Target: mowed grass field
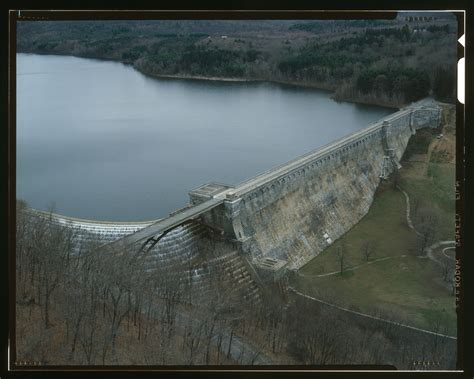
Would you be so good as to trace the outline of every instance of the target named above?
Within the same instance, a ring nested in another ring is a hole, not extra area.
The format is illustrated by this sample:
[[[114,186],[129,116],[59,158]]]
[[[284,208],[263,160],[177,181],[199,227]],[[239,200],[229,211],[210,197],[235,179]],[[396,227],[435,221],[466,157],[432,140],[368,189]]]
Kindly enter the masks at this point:
[[[425,329],[455,335],[456,323],[455,298],[450,287],[443,279],[443,269],[436,263],[425,257],[419,257],[416,245],[417,235],[408,226],[406,218],[406,201],[404,195],[389,181],[380,185],[368,214],[346,234],[300,270],[295,277],[293,285],[302,292],[335,304]],[[413,207],[413,198],[419,198],[420,207],[428,207],[435,212],[438,218],[438,228],[435,241],[454,240],[454,189],[455,167],[453,159],[440,159],[440,144],[444,144],[441,149],[454,150],[454,145],[450,145],[431,136],[425,153],[416,155],[415,159],[402,161],[399,184],[409,195]],[[368,261],[364,253],[364,247],[368,240],[373,244],[373,253]],[[338,253],[342,246],[344,253],[344,270],[341,276]],[[319,276],[332,272],[337,272],[333,275]]]
[[[402,176],[400,185],[409,195],[412,203],[418,199],[423,206],[429,208],[436,214],[439,221],[437,235],[437,239],[442,240],[454,240],[455,228],[455,168],[454,164],[444,163],[433,163],[405,162],[407,174]],[[421,168],[426,174],[418,177],[412,172],[418,172]]]
[[[356,270],[344,272],[343,276],[339,274],[323,277],[310,277],[296,276],[295,285],[300,291],[335,304],[365,313],[375,315],[388,319],[429,330],[455,335],[456,331],[456,323],[455,300],[450,291],[441,284],[442,274],[436,264],[430,260],[411,256],[405,256],[377,262],[363,266]],[[310,265],[316,264],[316,258]],[[309,267],[302,272],[310,271]]]
[[[403,194],[386,183],[382,183],[377,193],[376,197],[367,215],[347,233],[301,269],[301,273],[310,275],[321,274],[340,270],[340,263],[336,253],[340,246],[344,245],[344,266],[347,268],[366,263],[367,261],[363,251],[365,243],[369,241],[373,244],[373,251],[370,260],[391,256],[399,256],[405,254],[416,254],[415,248],[416,234],[408,226],[406,219],[406,201]]]
[[[425,130],[419,131],[410,141],[402,163],[403,167],[400,173],[400,186],[409,194],[412,207],[418,202],[420,208],[430,208],[438,218],[437,240],[453,240],[455,231],[455,138],[455,114],[453,108],[445,108],[444,112],[445,124],[442,130],[443,138],[439,139],[435,137],[439,131],[430,133]],[[416,147],[421,145],[425,146],[421,151]],[[410,155],[411,151],[416,151],[418,155]]]

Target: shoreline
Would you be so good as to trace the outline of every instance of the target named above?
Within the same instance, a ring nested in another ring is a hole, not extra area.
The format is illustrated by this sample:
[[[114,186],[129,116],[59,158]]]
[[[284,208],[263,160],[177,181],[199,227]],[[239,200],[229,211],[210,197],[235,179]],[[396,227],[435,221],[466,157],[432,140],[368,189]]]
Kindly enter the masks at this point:
[[[315,89],[327,92],[331,94],[330,97],[334,102],[347,102],[362,105],[369,105],[386,108],[399,109],[408,105],[406,104],[397,104],[382,102],[375,102],[362,99],[357,99],[345,97],[337,97],[334,89],[330,88],[329,86],[319,85],[313,82],[307,83],[303,82],[279,80],[246,78],[216,77],[208,77],[196,75],[162,74],[153,74],[140,69],[132,65],[132,67],[144,75],[154,78],[161,79],[195,80],[225,82],[236,82],[245,83],[256,82],[280,84],[302,88]]]
[[[335,92],[331,97],[334,101],[339,102],[349,102],[361,105],[371,105],[380,107],[396,109],[400,109],[405,107],[409,105],[409,103],[403,104],[397,104],[381,102],[375,102],[362,99],[357,99],[357,100],[349,98],[343,96],[335,95]]]
[[[190,79],[195,80],[222,81],[227,82],[258,82],[256,81],[271,83],[276,83],[301,87],[315,88],[329,92],[332,91],[326,88],[318,88],[315,83],[309,82],[310,83],[305,83],[286,81],[278,81],[238,78],[230,78],[210,77],[186,75],[156,75],[145,72],[131,64],[124,63],[119,61],[96,58],[87,58],[90,59],[95,59],[99,61],[111,61],[132,66],[132,68],[144,75],[153,77],[162,78],[188,80]],[[155,222],[158,220],[142,220],[126,221],[104,220],[100,220],[84,219],[76,216],[59,215],[55,215],[56,217],[72,221],[78,222],[100,224],[146,224]],[[334,99],[334,93],[332,93],[331,98],[334,101],[345,101],[343,100]],[[48,213],[48,212],[40,210],[34,210],[38,213]],[[71,55],[53,54],[60,56],[69,56]],[[43,55],[53,55],[51,54],[40,54]],[[352,101],[353,103],[357,103],[356,101]],[[369,103],[364,103],[367,104],[374,105]]]
[[[137,66],[132,62],[125,62],[118,59],[78,55],[54,52],[43,52],[17,51],[16,54],[32,54],[43,55],[64,56],[120,63],[131,67],[144,75],[158,79],[196,80],[216,82],[243,83],[257,83],[255,82],[282,84],[301,88],[314,89],[325,91],[331,93],[330,97],[333,101],[340,102],[345,102],[363,105],[376,106],[395,109],[399,109],[407,104],[389,104],[382,102],[366,101],[368,100],[346,97],[336,97],[335,87],[327,85],[323,85],[312,82],[304,82],[288,80],[268,79],[246,78],[218,77],[213,77],[197,75],[177,74],[158,74],[149,72]]]
[[[193,80],[211,81],[220,82],[249,83],[254,83],[258,82],[265,83],[271,83],[303,88],[320,90],[330,93],[330,98],[336,102],[346,102],[361,105],[374,106],[394,109],[397,110],[407,105],[408,104],[396,104],[381,102],[376,102],[345,97],[338,98],[334,89],[326,85],[319,85],[313,82],[304,82],[270,79],[241,78],[223,77],[209,77],[197,75],[169,74],[157,74],[148,72],[131,64],[121,62],[121,63],[132,66],[136,70],[142,74],[152,78],[161,79]]]
[[[261,80],[255,79],[236,78],[224,77],[208,77],[196,75],[197,76],[190,75],[156,74],[152,74],[142,70],[132,65],[132,67],[138,71],[143,74],[154,78],[167,79],[171,79],[194,80],[212,81],[225,82],[255,82]]]

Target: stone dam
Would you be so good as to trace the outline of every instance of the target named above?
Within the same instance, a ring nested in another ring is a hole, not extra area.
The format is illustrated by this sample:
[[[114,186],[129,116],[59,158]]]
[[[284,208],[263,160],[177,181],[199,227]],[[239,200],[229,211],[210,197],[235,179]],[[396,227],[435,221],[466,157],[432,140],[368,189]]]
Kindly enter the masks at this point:
[[[440,126],[441,108],[432,99],[425,99],[410,105],[358,131],[280,166],[271,169],[234,187],[218,183],[204,184],[189,193],[190,204],[160,220],[128,223],[88,221],[32,210],[37,217],[49,217],[54,223],[73,228],[80,242],[91,241],[101,245],[97,252],[107,253],[121,250],[146,251],[147,272],[170,270],[184,281],[191,281],[196,301],[202,297],[213,283],[208,279],[216,269],[233,289],[236,298],[252,302],[259,300],[266,281],[280,277],[289,270],[297,270],[349,230],[368,212],[380,181],[388,178],[391,172],[400,168],[400,161],[410,138],[419,128]]]

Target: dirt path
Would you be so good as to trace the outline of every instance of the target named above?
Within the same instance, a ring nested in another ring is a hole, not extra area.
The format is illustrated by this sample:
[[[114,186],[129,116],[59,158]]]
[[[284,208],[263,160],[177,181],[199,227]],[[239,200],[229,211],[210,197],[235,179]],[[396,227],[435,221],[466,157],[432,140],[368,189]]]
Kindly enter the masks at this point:
[[[447,254],[446,253],[447,250],[455,250],[455,247],[447,247],[443,249],[442,250],[442,254],[449,259],[454,260],[456,259],[452,257]]]
[[[305,294],[300,292],[292,287],[288,287],[288,289],[297,295],[304,297],[309,299],[349,313],[360,316],[376,320],[386,323],[406,328],[437,336],[455,340],[457,340],[456,337],[434,332],[408,325],[396,322],[378,317],[363,313],[355,311],[335,305]]]
[[[394,256],[384,257],[372,260],[359,265],[354,266],[344,269],[344,272],[349,271],[353,271],[365,266],[382,261],[383,261],[396,258],[403,258],[407,256],[408,255],[400,255],[398,256]],[[325,277],[333,275],[340,274],[340,270],[336,270],[338,271],[334,271],[327,273],[316,275],[306,275],[298,271],[297,274],[298,276],[312,278],[321,277]]]
[[[400,191],[402,192],[405,197],[406,203],[406,217],[407,223],[410,229],[412,229],[417,235],[421,235],[415,228],[411,219],[410,213],[411,215],[410,204],[410,199],[408,193],[402,189],[402,188],[397,185],[396,188]]]
[[[439,241],[424,249],[426,256],[420,256],[420,258],[428,258],[432,260],[441,266],[444,264],[436,258],[434,252],[438,247],[446,245],[452,245],[454,246],[449,246],[441,251],[442,254],[453,260],[455,259],[447,255],[446,255],[445,251],[451,249],[455,249],[455,241]],[[401,188],[397,184],[397,189],[402,192],[405,197],[406,203],[406,218],[409,228],[413,230],[417,235],[421,236],[421,233],[417,231],[411,219],[410,200],[408,193]],[[390,259],[399,258],[403,258],[408,255],[404,254],[403,255],[384,257],[380,258],[358,265],[346,269],[343,271],[353,271],[371,264]],[[340,270],[330,272],[316,275],[306,275],[298,271],[297,270],[297,275],[303,277],[314,278],[325,277],[340,274]]]
[[[454,260],[454,258],[448,256],[443,252],[448,249],[455,249],[455,241],[446,240],[444,241],[439,241],[424,249],[424,251],[427,257],[443,267],[443,263],[437,259],[433,253],[438,247],[445,245],[454,245],[442,250],[442,254],[449,258]],[[397,185],[397,189],[401,191],[404,195],[406,200],[406,217],[409,228],[413,230],[417,235],[421,236],[422,234],[416,230],[411,219],[410,212],[410,200],[409,196],[406,191],[405,191]]]
[[[425,252],[428,258],[432,260],[438,264],[443,267],[444,263],[436,258],[434,251],[441,246],[448,245],[454,245],[449,247],[445,249],[454,249],[455,247],[455,241],[439,241],[430,246],[425,249]],[[443,253],[444,249],[440,252],[444,255]],[[455,260],[453,258],[449,257],[448,258]]]

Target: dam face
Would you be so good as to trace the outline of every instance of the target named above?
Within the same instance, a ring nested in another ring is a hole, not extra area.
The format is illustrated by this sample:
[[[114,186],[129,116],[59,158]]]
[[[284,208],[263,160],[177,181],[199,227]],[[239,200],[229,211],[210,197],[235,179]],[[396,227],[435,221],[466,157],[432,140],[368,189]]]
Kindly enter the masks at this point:
[[[253,265],[263,270],[278,269],[283,266],[291,270],[298,269],[317,255],[356,224],[368,211],[379,183],[393,171],[401,167],[399,163],[411,136],[419,129],[425,127],[438,127],[440,120],[441,109],[432,100],[424,100],[413,104],[359,131],[277,168],[268,171],[246,182],[227,192],[224,204],[211,210],[201,218],[204,223],[223,230],[229,238],[239,242],[241,252],[246,255]],[[191,193],[191,199],[195,204],[202,200]]]
[[[162,239],[151,248],[147,263],[148,272],[165,268],[179,275],[183,281],[194,282],[197,303],[213,284],[208,278],[212,270],[219,270],[235,289],[235,294],[251,302],[259,301],[262,279],[278,277],[278,273],[299,269],[354,226],[369,210],[379,183],[400,167],[400,161],[410,138],[418,129],[426,127],[438,128],[441,118],[441,109],[433,100],[425,99],[409,106],[359,131],[285,164],[267,171],[234,187],[217,183],[206,184],[189,193],[191,204],[186,208],[173,213],[166,219],[144,223],[103,223],[73,219],[53,214],[52,221],[75,229],[80,241],[97,241],[107,247],[109,242],[129,239],[136,251],[138,238],[129,238],[140,233],[141,240],[162,233]],[[165,230],[160,225],[173,225],[173,229]],[[197,208],[206,210],[192,213]],[[196,262],[190,267],[190,260]]]

